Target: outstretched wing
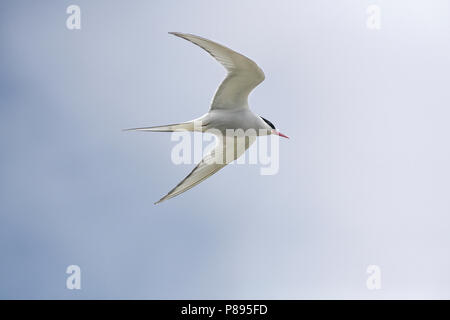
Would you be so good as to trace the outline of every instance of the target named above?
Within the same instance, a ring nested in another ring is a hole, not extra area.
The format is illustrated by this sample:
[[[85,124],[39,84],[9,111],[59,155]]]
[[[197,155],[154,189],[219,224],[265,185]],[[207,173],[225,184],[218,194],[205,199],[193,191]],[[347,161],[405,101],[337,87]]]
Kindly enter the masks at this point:
[[[226,77],[217,89],[211,105],[211,110],[216,109],[231,109],[248,108],[248,95],[253,89],[265,79],[264,73],[257,65],[257,64],[245,56],[217,43],[201,37],[193,35],[174,32],[169,32],[174,35],[183,38],[197,45],[205,50],[224,66],[228,72]]]
[[[227,165],[227,164],[240,157],[251,145],[256,140],[256,136],[250,136],[217,137],[217,142],[215,148],[203,158],[199,164],[193,169],[189,175],[185,177],[182,181],[165,196],[155,203],[156,204],[176,196],[186,191],[200,183]]]

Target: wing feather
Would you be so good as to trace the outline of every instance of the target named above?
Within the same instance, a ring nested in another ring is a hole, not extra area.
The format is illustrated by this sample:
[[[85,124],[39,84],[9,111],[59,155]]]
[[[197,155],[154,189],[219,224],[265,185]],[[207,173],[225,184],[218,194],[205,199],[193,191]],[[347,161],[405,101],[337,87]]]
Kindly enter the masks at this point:
[[[158,201],[155,204],[159,203],[174,197],[190,189],[214,174],[221,169],[234,160],[240,157],[251,145],[256,140],[256,136],[235,136],[233,137],[217,137],[216,147],[202,159],[198,165],[175,187],[169,191],[167,195],[163,197]]]
[[[217,89],[211,105],[211,110],[218,109],[231,109],[248,108],[248,96],[253,89],[265,79],[265,75],[255,62],[241,54],[234,51],[224,46],[204,38],[190,34],[186,34],[175,32],[169,32],[172,34],[192,42],[206,51],[225,67],[228,73],[226,77]]]

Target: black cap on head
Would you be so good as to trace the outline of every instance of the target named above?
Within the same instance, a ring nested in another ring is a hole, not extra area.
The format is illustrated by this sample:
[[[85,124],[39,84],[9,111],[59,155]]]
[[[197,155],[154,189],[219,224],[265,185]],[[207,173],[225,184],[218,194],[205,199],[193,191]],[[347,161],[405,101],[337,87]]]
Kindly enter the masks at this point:
[[[272,124],[274,123],[272,123],[268,120],[262,117],[261,118],[273,129],[275,129],[275,126]]]

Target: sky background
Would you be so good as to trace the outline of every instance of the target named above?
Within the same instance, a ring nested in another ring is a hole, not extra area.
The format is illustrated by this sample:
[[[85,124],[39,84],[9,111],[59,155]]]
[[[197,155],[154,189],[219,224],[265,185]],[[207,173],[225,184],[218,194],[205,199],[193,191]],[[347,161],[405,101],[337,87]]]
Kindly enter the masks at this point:
[[[395,1],[312,0],[306,1],[125,1],[18,1],[0,1],[0,298],[119,299],[331,299],[450,298],[450,89],[450,1]],[[207,111],[214,91],[226,73],[223,68],[202,50],[185,41],[169,35],[168,31],[189,32],[213,39],[253,59],[264,71],[267,79],[250,95],[251,110],[271,121],[292,139],[280,141],[280,171],[274,176],[261,176],[258,165],[228,166],[208,180],[180,196],[156,206],[152,204],[177,184],[195,165],[175,165],[169,160],[174,143],[165,133],[123,133],[123,128],[174,123],[196,118]],[[66,29],[66,8],[73,3],[81,7],[81,30]],[[376,3],[381,9],[381,30],[371,30],[366,27],[366,7]],[[66,289],[66,267],[73,264],[81,267],[81,290]],[[377,264],[381,269],[381,290],[366,289],[366,267]]]

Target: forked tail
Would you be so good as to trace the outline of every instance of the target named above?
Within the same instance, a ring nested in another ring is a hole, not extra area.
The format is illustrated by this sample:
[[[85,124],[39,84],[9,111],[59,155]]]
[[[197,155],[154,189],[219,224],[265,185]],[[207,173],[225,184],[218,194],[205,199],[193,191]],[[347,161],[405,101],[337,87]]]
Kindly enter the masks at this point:
[[[188,122],[176,124],[173,124],[161,126],[146,127],[136,128],[125,129],[122,131],[141,131],[160,132],[164,132],[185,131],[194,131],[194,124],[193,120]]]

